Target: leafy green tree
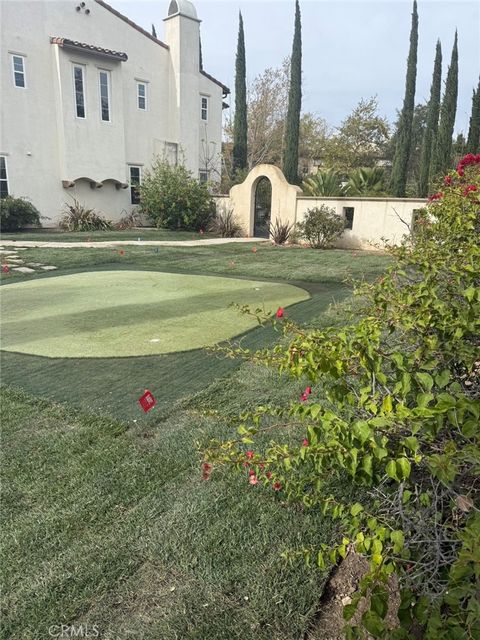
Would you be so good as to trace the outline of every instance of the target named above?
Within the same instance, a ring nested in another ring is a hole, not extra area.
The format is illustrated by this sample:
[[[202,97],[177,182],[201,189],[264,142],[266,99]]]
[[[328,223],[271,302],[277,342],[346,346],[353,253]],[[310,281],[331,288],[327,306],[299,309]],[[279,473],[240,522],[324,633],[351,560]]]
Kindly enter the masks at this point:
[[[325,139],[324,146],[325,150],[322,159],[324,166],[334,168],[346,173],[353,169],[363,167],[374,167],[378,161],[384,158],[389,137],[389,126],[387,120],[378,114],[378,102],[375,96],[368,99],[361,99],[350,115],[344,120],[334,135]]]
[[[399,197],[404,197],[406,191],[408,166],[411,148],[412,126],[414,112],[417,64],[418,34],[418,23],[417,2],[414,0],[413,7],[412,20],[410,36],[410,46],[407,64],[406,86],[403,106],[396,138],[396,145],[391,178],[391,189],[394,196]]]
[[[239,16],[239,27],[237,48],[236,61],[235,92],[235,104],[234,127],[233,135],[234,139],[233,146],[233,172],[247,168],[247,101],[246,78],[246,66],[245,43],[243,21],[242,15],[240,11]]]
[[[301,83],[301,63],[302,55],[301,32],[301,18],[300,13],[299,0],[295,1],[295,25],[291,59],[290,82],[287,114],[285,126],[283,161],[283,172],[288,182],[295,183],[298,181],[298,163],[300,119],[302,94]]]
[[[360,168],[356,169],[349,174],[349,178],[345,190],[346,196],[373,197],[380,197],[386,195],[385,182],[385,170],[381,167],[374,167],[372,168]]]
[[[466,151],[475,154],[480,151],[480,78],[477,89],[473,91],[471,116],[470,118],[468,136],[466,146]]]
[[[441,81],[442,59],[441,44],[438,39],[436,47],[436,51],[430,97],[428,108],[427,123],[422,143],[420,163],[420,173],[418,185],[419,197],[425,197],[428,195],[432,154],[433,147],[438,127],[438,122],[440,109],[441,89]]]
[[[457,106],[458,84],[458,37],[456,31],[451,57],[451,60],[447,75],[445,86],[445,91],[440,112],[440,119],[433,158],[432,167],[431,178],[435,178],[445,174],[451,164],[452,158],[452,153],[453,135]]]
[[[341,184],[342,180],[342,174],[338,171],[334,169],[319,169],[316,173],[308,177],[303,181],[302,186],[303,191],[309,196],[338,197],[345,195],[344,190]]]

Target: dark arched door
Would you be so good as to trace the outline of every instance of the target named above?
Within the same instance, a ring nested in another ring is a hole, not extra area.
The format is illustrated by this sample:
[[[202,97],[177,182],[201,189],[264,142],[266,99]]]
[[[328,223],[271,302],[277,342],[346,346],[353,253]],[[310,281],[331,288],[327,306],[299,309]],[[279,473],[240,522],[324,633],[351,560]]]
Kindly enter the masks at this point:
[[[268,238],[270,234],[269,227],[270,227],[271,207],[272,186],[270,181],[267,177],[263,177],[256,183],[255,194],[254,225],[254,236]]]

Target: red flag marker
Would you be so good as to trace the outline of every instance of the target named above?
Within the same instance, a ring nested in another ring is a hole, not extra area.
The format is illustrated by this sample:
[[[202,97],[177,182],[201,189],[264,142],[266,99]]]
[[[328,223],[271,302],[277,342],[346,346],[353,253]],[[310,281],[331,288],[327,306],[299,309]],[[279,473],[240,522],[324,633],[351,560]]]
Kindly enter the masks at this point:
[[[2,272],[5,273],[9,273],[10,269],[8,264],[3,264],[2,267]]]
[[[156,404],[156,400],[153,395],[149,390],[145,390],[145,393],[140,397],[138,401],[145,413],[151,410]]]

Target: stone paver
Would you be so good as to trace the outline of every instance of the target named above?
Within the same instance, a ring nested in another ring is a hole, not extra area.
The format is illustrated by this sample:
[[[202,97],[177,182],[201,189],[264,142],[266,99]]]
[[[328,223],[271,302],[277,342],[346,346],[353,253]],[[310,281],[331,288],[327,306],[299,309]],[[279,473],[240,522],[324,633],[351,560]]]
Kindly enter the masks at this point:
[[[27,274],[28,273],[35,273],[35,269],[32,269],[28,267],[14,267],[13,266],[12,271],[15,271]]]
[[[40,266],[40,267],[42,270],[47,271],[56,270],[57,268],[56,266],[48,265],[44,266]]]

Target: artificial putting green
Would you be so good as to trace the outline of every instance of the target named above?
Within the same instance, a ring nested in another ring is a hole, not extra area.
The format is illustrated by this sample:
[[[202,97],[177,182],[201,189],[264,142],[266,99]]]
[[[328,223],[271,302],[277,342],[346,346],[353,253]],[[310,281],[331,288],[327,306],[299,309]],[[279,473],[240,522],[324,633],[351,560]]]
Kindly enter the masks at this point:
[[[2,350],[58,358],[118,357],[156,355],[190,350],[212,345],[234,337],[256,326],[256,319],[230,307],[232,303],[271,311],[309,299],[309,294],[305,290],[288,284],[209,276],[201,276],[145,271],[119,271],[81,272],[80,273],[10,284],[2,288]]]

